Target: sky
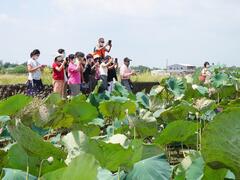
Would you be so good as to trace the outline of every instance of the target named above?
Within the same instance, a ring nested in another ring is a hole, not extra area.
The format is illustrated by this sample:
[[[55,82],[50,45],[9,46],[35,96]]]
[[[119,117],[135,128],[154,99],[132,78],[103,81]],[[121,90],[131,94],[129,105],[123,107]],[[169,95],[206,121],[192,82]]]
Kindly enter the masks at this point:
[[[206,61],[223,64],[240,66],[240,0],[0,0],[0,60],[19,63],[25,62],[29,59],[29,55],[32,50],[38,48],[42,52],[39,61],[43,64],[51,64],[58,48],[66,48],[67,54],[81,51],[87,54],[93,51],[99,37],[104,37],[106,41],[111,39],[113,46],[110,55],[118,58],[120,62],[125,57],[132,58],[132,65],[143,65],[151,67],[165,68],[167,59],[169,64],[182,63],[200,66]]]

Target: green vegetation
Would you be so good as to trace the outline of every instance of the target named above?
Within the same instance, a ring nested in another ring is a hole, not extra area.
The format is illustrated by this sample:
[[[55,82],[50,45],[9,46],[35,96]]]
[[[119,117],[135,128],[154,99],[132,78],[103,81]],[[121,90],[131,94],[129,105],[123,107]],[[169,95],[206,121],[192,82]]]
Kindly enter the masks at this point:
[[[191,77],[184,78],[168,77],[161,80],[160,85],[155,86],[149,93],[140,92],[136,94],[130,93],[117,82],[111,95],[107,92],[101,94],[97,93],[97,88],[90,96],[80,95],[70,100],[63,100],[56,94],[52,94],[45,99],[34,99],[20,94],[0,102],[0,163],[1,179],[67,179],[112,180],[116,179],[127,180],[137,179],[141,180],[150,179],[169,179],[180,180],[185,179],[189,180],[196,179],[240,179],[240,128],[239,71],[220,67],[213,67],[211,70],[212,74],[211,83],[206,85],[193,84]],[[168,149],[169,145],[174,148],[180,147],[185,156],[176,164],[171,161],[171,154]]]

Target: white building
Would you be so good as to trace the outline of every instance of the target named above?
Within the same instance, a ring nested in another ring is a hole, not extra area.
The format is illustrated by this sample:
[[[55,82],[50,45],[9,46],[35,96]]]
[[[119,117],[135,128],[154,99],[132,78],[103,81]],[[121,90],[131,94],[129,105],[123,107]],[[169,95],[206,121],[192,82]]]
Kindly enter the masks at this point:
[[[192,73],[196,70],[196,66],[188,64],[175,64],[167,66],[167,71],[170,73],[184,73],[189,74],[187,73]]]

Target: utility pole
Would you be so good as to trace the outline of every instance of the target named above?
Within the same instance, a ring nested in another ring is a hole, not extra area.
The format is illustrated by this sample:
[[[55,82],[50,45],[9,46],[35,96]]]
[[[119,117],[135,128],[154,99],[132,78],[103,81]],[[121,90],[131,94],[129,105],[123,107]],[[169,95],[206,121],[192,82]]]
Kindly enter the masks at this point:
[[[166,73],[168,70],[168,59],[166,59]]]

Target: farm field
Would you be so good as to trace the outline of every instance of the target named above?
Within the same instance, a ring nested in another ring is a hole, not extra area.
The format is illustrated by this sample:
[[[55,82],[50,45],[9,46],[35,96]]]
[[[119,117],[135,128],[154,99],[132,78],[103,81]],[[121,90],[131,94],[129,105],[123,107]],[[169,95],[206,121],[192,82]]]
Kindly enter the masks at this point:
[[[141,92],[134,94],[130,93],[119,83],[115,84],[114,90],[111,94],[107,92],[98,94],[98,86],[93,93],[88,96],[82,94],[70,100],[63,100],[56,94],[52,94],[46,98],[39,99],[21,95],[16,95],[0,102],[0,179],[27,179],[31,180],[38,179],[49,180],[53,179],[112,180],[150,180],[168,179],[182,180],[209,179],[213,180],[230,179],[240,179],[240,91],[240,73],[238,69],[230,69],[214,65],[210,70],[212,74],[209,84],[200,84],[197,71],[193,76],[181,77],[172,77],[161,78],[159,85],[153,87],[149,93]]]
[[[0,85],[4,85],[21,84],[25,84],[27,80],[27,74],[0,74]],[[135,82],[159,82],[162,78],[161,76],[155,75],[151,75],[150,71],[145,73],[141,73],[136,76],[132,77],[132,81]],[[48,84],[48,85],[52,84],[52,76],[50,72],[49,71],[45,71],[43,74],[42,79],[44,84]]]

